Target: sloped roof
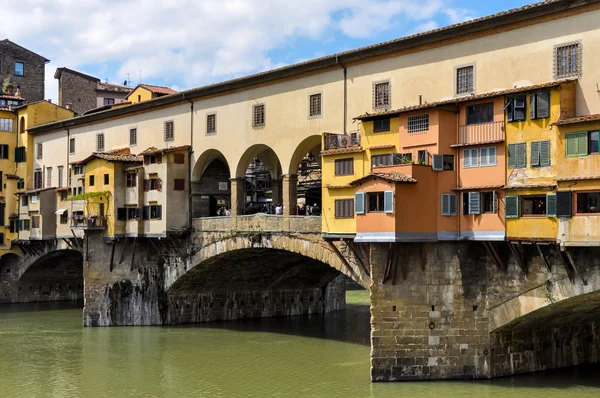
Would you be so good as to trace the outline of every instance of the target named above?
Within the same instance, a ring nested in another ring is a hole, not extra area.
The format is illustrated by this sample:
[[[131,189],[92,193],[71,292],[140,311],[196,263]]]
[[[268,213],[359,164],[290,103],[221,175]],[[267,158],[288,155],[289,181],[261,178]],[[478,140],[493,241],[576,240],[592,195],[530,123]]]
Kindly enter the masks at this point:
[[[56,69],[54,76],[55,79],[60,79],[63,72],[68,72],[79,76],[88,80],[96,82],[100,82],[100,79],[96,77],[77,71],[64,67],[60,67]]]
[[[80,165],[85,164],[89,162],[95,158],[102,159],[113,162],[143,162],[143,157],[138,155],[130,154],[105,153],[93,153],[93,154],[84,159],[79,161],[73,162],[70,164],[76,164]]]
[[[597,121],[600,121],[600,114],[594,114],[590,115],[586,115],[561,119],[551,124],[554,125],[565,125],[581,123]]]
[[[406,107],[392,110],[370,113],[366,113],[362,115],[355,117],[354,120],[361,120],[366,121],[375,119],[386,116],[389,117],[397,116],[403,113],[427,109],[433,108],[446,105],[454,105],[467,102],[490,98],[526,92],[557,87],[563,84],[576,81],[576,79],[572,79],[554,82],[550,82],[536,85],[510,88],[512,89],[499,90],[472,95],[462,96],[445,100]]]
[[[402,183],[417,183],[416,179],[409,175],[400,173],[372,173],[368,175],[353,181],[350,184],[350,186],[355,186],[367,181],[374,179],[381,179],[389,182]]]
[[[50,60],[30,50],[15,43],[8,39],[4,39],[0,41],[2,42],[9,43],[16,47],[17,47],[34,55],[44,60],[45,63],[50,62]]]
[[[185,149],[189,149],[191,145],[182,145],[178,146],[174,146],[165,148],[162,148],[150,147],[140,153],[139,155],[152,155],[162,153],[166,153],[180,150]]]

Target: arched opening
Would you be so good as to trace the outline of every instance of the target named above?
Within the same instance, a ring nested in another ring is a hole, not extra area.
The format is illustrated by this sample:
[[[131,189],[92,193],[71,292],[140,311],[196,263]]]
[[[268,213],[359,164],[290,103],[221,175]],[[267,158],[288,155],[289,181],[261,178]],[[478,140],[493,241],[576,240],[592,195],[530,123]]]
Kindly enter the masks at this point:
[[[289,204],[289,214],[286,209],[286,214],[297,215],[305,215],[320,216],[322,207],[322,192],[321,149],[321,136],[316,135],[308,137],[299,144],[292,157],[289,167],[289,174],[284,177],[284,193]]]
[[[193,170],[192,189],[192,216],[196,218],[226,215],[231,208],[231,198],[230,169],[227,161],[222,153],[213,149],[204,152],[199,158]]]
[[[198,264],[177,280],[167,291],[168,303],[167,324],[210,322],[214,321],[324,313],[345,309],[345,289],[346,277],[334,268],[320,261],[292,252],[266,248],[251,248],[230,251],[210,258]]]
[[[19,132],[24,134],[26,126],[25,125],[25,120],[24,116],[21,116],[19,123]]]
[[[280,207],[283,205],[283,200],[281,174],[281,165],[277,156],[271,148],[262,144],[258,144],[249,148],[240,159],[236,172],[237,183],[235,188],[238,201],[237,207],[238,214],[255,214],[259,213],[274,214],[282,211]]]
[[[20,296],[28,297],[33,301],[39,301],[80,300],[83,296],[83,257],[80,251],[73,250],[58,250],[46,254],[42,256],[30,265],[27,269],[23,270],[19,282],[21,292]],[[31,301],[26,299],[20,301]]]

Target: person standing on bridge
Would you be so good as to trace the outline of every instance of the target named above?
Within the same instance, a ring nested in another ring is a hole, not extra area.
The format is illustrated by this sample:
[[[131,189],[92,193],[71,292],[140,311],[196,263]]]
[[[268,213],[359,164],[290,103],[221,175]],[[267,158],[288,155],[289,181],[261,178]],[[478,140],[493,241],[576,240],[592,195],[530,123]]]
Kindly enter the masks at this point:
[[[275,208],[275,214],[278,215],[283,215],[283,206],[281,204],[277,204]]]

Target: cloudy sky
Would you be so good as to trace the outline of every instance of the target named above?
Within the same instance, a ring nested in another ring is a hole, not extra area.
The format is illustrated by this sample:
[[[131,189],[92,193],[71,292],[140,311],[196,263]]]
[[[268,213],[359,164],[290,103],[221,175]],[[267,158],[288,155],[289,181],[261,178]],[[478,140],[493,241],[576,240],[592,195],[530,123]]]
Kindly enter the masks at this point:
[[[168,86],[181,90],[298,62],[435,28],[531,3],[526,0],[236,0],[20,0],[3,3],[0,39],[7,38],[50,59],[46,72],[46,98],[57,99],[57,85],[53,75],[56,68],[64,66],[90,74],[113,83],[120,83],[129,78],[133,85],[142,82]]]

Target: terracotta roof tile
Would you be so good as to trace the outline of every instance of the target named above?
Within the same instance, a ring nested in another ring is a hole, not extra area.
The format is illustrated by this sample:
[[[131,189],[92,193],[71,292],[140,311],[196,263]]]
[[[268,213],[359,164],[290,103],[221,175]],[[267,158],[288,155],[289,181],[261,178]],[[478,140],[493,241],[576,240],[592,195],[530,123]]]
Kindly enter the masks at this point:
[[[353,181],[349,184],[352,186],[355,186],[369,180],[374,179],[382,179],[390,182],[407,183],[417,183],[416,179],[409,175],[398,173],[371,173],[371,174]]]
[[[505,186],[504,189],[509,190],[522,190],[538,188],[552,188],[556,187],[556,184],[552,183],[539,183],[541,184],[520,185]]]
[[[483,185],[479,186],[461,187],[452,188],[453,191],[466,191],[471,190],[492,189],[499,189],[504,188],[504,184],[501,184],[497,185]]]
[[[396,145],[392,144],[387,144],[383,145],[378,145],[369,147],[368,149],[372,150],[379,149],[383,149],[392,148]]]
[[[345,184],[343,185],[326,185],[326,188],[331,189],[336,189],[349,188],[353,186],[349,184]]]
[[[462,103],[495,97],[542,89],[558,87],[562,84],[569,83],[575,81],[575,79],[545,83],[541,84],[494,91],[485,93],[458,97],[420,105],[415,105],[397,109],[373,113],[368,113],[355,117],[354,120],[370,120],[385,116],[397,116],[403,113],[433,108],[445,105],[454,105]]]
[[[14,174],[5,174],[5,177],[8,179],[13,179],[18,180],[21,178],[18,175]]]
[[[177,93],[178,92],[168,87],[145,84],[139,84],[139,87],[143,87],[154,93],[168,95]]]
[[[143,157],[138,155],[130,154],[121,154],[109,153],[103,152],[105,153],[94,153],[86,158],[79,161],[73,162],[70,164],[85,164],[95,158],[103,159],[107,161],[126,162],[143,162]]]
[[[333,149],[321,151],[320,155],[332,155],[336,154],[353,153],[363,152],[365,149],[361,147],[349,147],[345,148]]]
[[[600,179],[600,175],[584,175],[580,176],[562,177],[557,178],[557,181],[561,182],[566,181],[588,180],[593,180]]]
[[[189,149],[191,145],[181,145],[179,146],[175,146],[164,148],[162,148],[150,147],[145,150],[138,155],[150,155],[162,153],[166,153],[175,151],[183,149]]]
[[[598,121],[600,121],[600,114],[591,114],[593,115],[589,115],[573,117],[561,119],[551,124],[554,125],[566,125],[580,123]]]

